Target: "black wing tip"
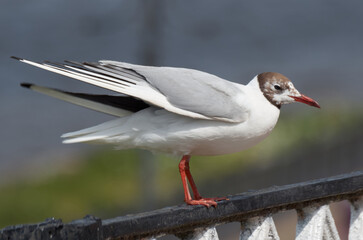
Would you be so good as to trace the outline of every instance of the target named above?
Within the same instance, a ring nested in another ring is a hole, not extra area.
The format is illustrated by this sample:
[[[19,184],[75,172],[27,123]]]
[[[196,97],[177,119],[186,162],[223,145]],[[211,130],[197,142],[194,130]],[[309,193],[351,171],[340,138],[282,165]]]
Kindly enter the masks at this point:
[[[13,56],[9,57],[11,58],[19,61],[25,60],[24,59],[19,57]]]
[[[30,89],[33,85],[34,84],[28,83],[21,83],[20,86],[25,88],[29,88]]]

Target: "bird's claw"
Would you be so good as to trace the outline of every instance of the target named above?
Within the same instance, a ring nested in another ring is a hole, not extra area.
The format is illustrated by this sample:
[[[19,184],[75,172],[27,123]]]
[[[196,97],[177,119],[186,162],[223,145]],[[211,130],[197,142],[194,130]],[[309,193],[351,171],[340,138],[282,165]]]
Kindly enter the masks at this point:
[[[208,200],[221,201],[226,200],[230,200],[226,197],[215,197],[211,198],[204,198],[202,199]]]
[[[215,207],[217,206],[217,201],[228,200],[229,200],[228,198],[224,197],[217,198],[217,197],[215,198],[201,198],[193,200],[186,200],[186,203],[189,205],[202,205],[208,207],[208,208],[212,206]]]
[[[213,206],[215,207],[217,206],[217,202],[215,200],[211,200],[205,199],[201,198],[203,199],[193,200],[188,200],[185,202],[189,205],[203,205],[209,208],[209,207]]]

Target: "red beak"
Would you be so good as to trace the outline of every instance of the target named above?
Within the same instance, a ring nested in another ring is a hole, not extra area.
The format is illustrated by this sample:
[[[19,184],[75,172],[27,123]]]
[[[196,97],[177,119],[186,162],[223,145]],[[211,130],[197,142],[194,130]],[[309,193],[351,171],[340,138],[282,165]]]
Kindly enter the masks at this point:
[[[314,100],[313,99],[301,94],[302,95],[298,97],[294,96],[289,96],[293,98],[294,98],[295,101],[307,104],[308,105],[315,107],[320,108],[319,104]]]

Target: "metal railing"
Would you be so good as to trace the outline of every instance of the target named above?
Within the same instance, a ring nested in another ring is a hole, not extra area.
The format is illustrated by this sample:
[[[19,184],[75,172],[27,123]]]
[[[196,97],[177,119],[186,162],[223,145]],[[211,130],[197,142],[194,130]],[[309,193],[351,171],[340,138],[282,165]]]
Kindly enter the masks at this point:
[[[329,208],[329,203],[344,200],[349,200],[351,207],[351,213],[349,239],[363,239],[363,172],[356,172],[348,174],[289,185],[272,187],[257,191],[252,191],[232,196],[226,201],[219,202],[217,208],[208,208],[201,206],[189,206],[185,205],[168,207],[154,211],[102,220],[89,215],[82,219],[73,221],[69,223],[64,223],[60,220],[50,219],[38,224],[21,225],[6,227],[0,231],[0,240],[7,239],[130,239],[150,238],[154,239],[167,234],[172,234],[182,239],[218,239],[218,234],[214,226],[231,222],[241,222],[240,239],[279,239],[271,214],[286,210],[295,209],[298,214],[298,220],[296,228],[296,239],[340,239]]]

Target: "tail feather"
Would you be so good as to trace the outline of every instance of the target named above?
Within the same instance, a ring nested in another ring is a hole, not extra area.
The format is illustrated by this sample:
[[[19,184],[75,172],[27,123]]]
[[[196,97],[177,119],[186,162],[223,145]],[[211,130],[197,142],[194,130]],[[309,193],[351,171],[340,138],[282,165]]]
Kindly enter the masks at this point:
[[[113,120],[91,127],[80,130],[74,132],[66,133],[61,136],[63,138],[67,138],[63,141],[67,141],[67,139],[75,138],[91,134],[101,131],[113,128],[120,125],[120,123],[119,119],[114,119],[116,120]]]
[[[117,119],[113,120],[100,124],[96,126],[85,129],[79,131],[63,134],[61,138],[65,138],[62,143],[69,143],[90,142],[107,142],[107,140],[111,138],[116,137],[120,140],[128,138],[128,134],[125,134],[125,130],[122,126],[126,119],[122,118]]]

